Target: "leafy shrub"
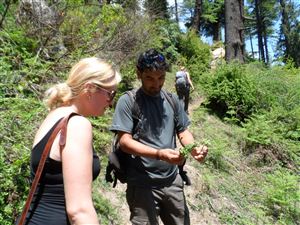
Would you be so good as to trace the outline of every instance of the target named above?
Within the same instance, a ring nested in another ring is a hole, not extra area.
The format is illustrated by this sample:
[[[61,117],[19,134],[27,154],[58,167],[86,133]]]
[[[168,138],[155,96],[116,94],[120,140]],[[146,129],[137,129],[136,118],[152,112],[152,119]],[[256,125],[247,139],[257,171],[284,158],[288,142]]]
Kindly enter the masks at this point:
[[[134,82],[135,82],[137,77],[136,72],[136,68],[135,70],[136,64],[137,63],[133,60],[131,60],[128,64],[123,66],[121,72],[122,76],[122,80],[118,87],[119,92],[118,95],[126,91],[127,90],[134,88]],[[120,96],[117,96],[117,100],[118,98]]]
[[[157,40],[158,46],[152,46],[155,48],[161,49],[163,53],[169,61],[170,62],[175,62],[179,56],[178,48],[177,48],[181,34],[179,27],[177,23],[168,22],[165,20],[155,20],[153,28],[156,30],[157,34],[155,35]]]
[[[111,123],[112,117],[112,112],[111,110],[105,113],[108,115],[95,118],[92,118],[91,120],[93,127],[93,146],[96,152],[102,155],[105,155],[110,148],[111,143],[113,135],[108,129]]]
[[[300,105],[300,92],[299,85],[300,87],[299,70],[298,74],[293,70],[288,70],[284,67],[280,67],[276,66],[268,69],[257,63],[253,63],[246,66],[246,74],[252,78],[256,86],[260,91],[257,96],[258,99],[257,104],[258,102],[257,108],[268,111],[272,108],[277,107],[281,107],[287,110],[287,111],[292,110]]]
[[[28,193],[29,187],[29,182],[27,178],[29,177],[29,156],[28,152],[23,152],[23,157],[13,158],[4,148],[0,147],[0,178],[1,182],[0,205],[0,223],[4,225],[9,225],[14,223],[14,221],[19,214],[23,206],[24,200],[27,198],[26,193]]]
[[[282,136],[283,138],[292,140],[296,141],[300,141],[300,105],[296,108],[291,109],[293,110],[287,110],[281,107],[277,107],[273,109],[268,113],[269,117],[273,119],[276,130],[275,132]]]
[[[289,137],[285,136],[290,125],[291,124],[281,122],[280,117],[285,115],[279,113],[280,111],[273,110],[275,111],[261,113],[252,115],[251,118],[246,120],[243,124],[243,129],[245,133],[245,138],[246,144],[244,148],[244,153],[249,154],[253,153],[257,155],[256,165],[262,165],[271,163],[274,164],[279,164],[283,166],[287,167],[291,169],[297,167],[297,161],[299,161],[299,156],[297,156],[297,141],[289,140]],[[292,117],[286,116],[287,120],[292,119]],[[297,136],[296,130],[293,134]]]
[[[194,57],[199,58],[200,61],[205,64],[206,62],[208,65],[210,58],[210,54],[209,47],[208,45],[203,43],[199,38],[199,36],[194,32],[196,31],[191,30],[184,34],[182,34],[179,40],[178,47],[180,54],[189,60]]]
[[[43,117],[45,110],[38,101],[31,99],[26,99],[2,98],[0,101],[1,108],[0,113],[0,119],[2,123],[0,130],[0,176],[1,180],[0,187],[1,191],[0,196],[0,224],[13,224],[13,222],[19,214],[24,204],[24,200],[26,199],[29,188],[29,158],[34,132],[36,124],[41,117]]]
[[[223,143],[225,142],[218,139],[213,141],[212,141],[211,145],[208,145],[209,151],[208,158],[207,156],[207,161],[212,164],[215,169],[222,171],[227,171],[229,170],[229,166],[227,162],[224,157],[225,155],[224,150],[228,149],[227,148],[226,143]]]
[[[212,109],[215,112],[222,118],[226,116],[230,119],[236,119],[235,121],[239,122],[243,121],[251,115],[256,110],[257,106],[257,90],[255,85],[253,81],[249,77],[245,75],[245,68],[239,64],[234,63],[232,64],[224,65],[219,67],[214,74],[207,74],[200,79],[206,91],[207,101],[207,107]]]
[[[206,71],[209,67],[210,59],[211,59],[210,50],[209,46],[201,41],[196,33],[193,30],[186,33],[187,34],[182,34],[179,39],[178,48],[179,53],[181,54],[183,58],[179,59],[179,64],[187,65],[186,66],[190,73],[192,79],[194,83],[198,82],[202,73]]]
[[[196,57],[193,57],[188,60],[187,61],[187,68],[190,73],[190,74],[193,84],[197,85],[198,82],[199,84],[199,81],[204,72],[206,72],[208,69],[208,64],[202,60],[198,57],[194,56]]]
[[[294,70],[288,70],[284,67],[275,67],[268,69],[255,62],[246,66],[246,73],[255,84],[255,87],[260,91],[257,91],[256,112],[249,117],[242,125],[245,131],[246,139],[245,154],[254,153],[258,156],[257,163],[261,164],[267,163],[279,163],[283,166],[290,168],[296,168],[297,162],[299,162],[299,156],[297,156],[299,150],[300,110],[300,89],[299,91],[300,82]]]
[[[260,198],[263,204],[267,207],[269,214],[275,218],[276,223],[283,224],[296,224],[300,217],[300,210],[299,205],[300,193],[298,179],[300,178],[295,174],[293,174],[289,171],[282,169],[274,171],[276,172],[266,175],[266,181],[263,186],[264,193]]]
[[[267,114],[256,114],[251,116],[251,118],[246,120],[243,124],[244,131],[247,133],[246,138],[246,148],[254,148],[258,146],[259,145],[268,146],[274,143],[275,139],[277,139],[276,134],[274,130],[276,128],[273,126],[274,120],[273,122],[271,118],[269,118]]]
[[[91,43],[92,40],[99,35],[100,8],[90,7],[80,3],[76,3],[73,8],[69,9],[67,14],[64,19],[60,27],[60,30],[63,35],[63,40],[64,44],[70,52],[74,51],[79,48],[81,52],[88,48],[88,43]]]
[[[0,53],[2,56],[0,59],[0,67],[1,71],[3,71],[0,75],[0,96],[5,97],[14,97],[18,96],[22,97],[27,96],[40,96],[41,92],[42,92],[40,84],[50,79],[49,72],[47,72],[48,68],[51,63],[47,63],[41,60],[33,55],[34,41],[26,37],[24,33],[20,31],[11,30],[10,32],[0,31],[0,35],[4,35],[2,37],[4,42],[1,44]],[[45,76],[46,73],[49,76]]]
[[[2,74],[1,72],[0,79],[0,97],[31,97],[35,96],[36,97],[40,97],[44,90],[41,84],[47,81],[53,81],[55,74],[48,72],[48,68],[50,64],[46,63],[43,63],[35,58],[31,57],[33,58],[28,58],[20,59],[20,69],[12,70],[7,70],[7,68],[12,68],[12,64],[8,64],[7,62],[0,60],[0,68],[6,68]]]
[[[0,40],[2,41],[0,51],[1,53],[6,55],[13,56],[17,55],[20,53],[26,53],[30,52],[34,53],[36,51],[38,44],[38,42],[32,38],[27,36],[25,31],[21,28],[15,27],[10,29],[0,30],[0,35],[1,39]],[[8,52],[7,49],[13,47],[15,51],[12,51]]]

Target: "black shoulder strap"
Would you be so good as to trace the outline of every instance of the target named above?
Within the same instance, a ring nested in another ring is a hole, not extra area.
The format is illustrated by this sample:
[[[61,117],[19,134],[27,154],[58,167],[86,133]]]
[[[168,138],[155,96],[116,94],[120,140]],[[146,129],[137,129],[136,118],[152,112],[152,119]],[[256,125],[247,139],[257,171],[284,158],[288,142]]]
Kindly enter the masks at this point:
[[[132,113],[133,119],[138,120],[141,118],[141,111],[138,104],[137,105],[138,94],[139,96],[138,92],[139,93],[137,89],[131,89],[133,90],[126,91],[126,93],[130,98],[130,100],[132,104]]]
[[[162,92],[165,97],[171,106],[174,112],[174,120],[176,125],[179,120],[178,117],[178,107],[176,102],[171,93],[168,92],[163,89],[162,88]]]
[[[132,106],[131,111],[132,109],[133,128],[132,135],[134,138],[134,139],[138,139],[139,137],[139,127],[140,129],[139,123],[142,117],[142,113],[139,105],[137,101],[138,101],[139,97],[140,94],[139,89],[131,89],[133,90],[126,91],[126,95],[127,93],[130,98],[131,103],[132,101]]]
[[[179,121],[178,114],[178,106],[176,102],[171,93],[168,92],[163,89],[162,88],[162,92],[165,97],[171,106],[173,110],[174,114],[174,117],[175,127]],[[176,148],[176,129],[174,129],[174,142]]]
[[[177,106],[176,102],[171,93],[167,92],[166,91],[162,89],[162,91],[164,95],[172,107],[174,112],[174,118],[175,124],[179,121],[178,117],[178,113],[177,108],[178,110],[178,104]],[[187,177],[187,172],[182,168],[184,167],[186,160],[182,165],[178,165],[179,170],[179,174],[180,174],[186,186],[187,185],[191,185],[191,182],[188,176]],[[174,129],[174,137],[175,147],[176,145],[176,132]]]

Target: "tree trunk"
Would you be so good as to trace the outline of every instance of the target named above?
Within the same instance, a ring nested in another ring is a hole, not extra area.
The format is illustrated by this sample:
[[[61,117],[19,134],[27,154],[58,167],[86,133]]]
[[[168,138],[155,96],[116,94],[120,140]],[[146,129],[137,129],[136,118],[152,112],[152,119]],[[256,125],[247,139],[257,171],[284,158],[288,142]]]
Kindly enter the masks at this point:
[[[227,62],[229,62],[233,60],[236,60],[244,64],[244,28],[243,15],[244,7],[243,0],[225,0],[225,54],[225,58]]]
[[[284,38],[285,51],[284,55],[285,59],[286,60],[290,54],[290,44],[289,35],[288,35],[290,31],[290,25],[288,17],[288,15],[286,7],[286,0],[280,0],[280,4],[282,9],[281,13],[282,15],[282,21],[281,28]]]
[[[193,29],[198,33],[199,33],[201,20],[202,10],[202,0],[195,0],[195,5],[194,14],[191,27]]]
[[[217,42],[221,41],[221,22],[218,20],[217,22],[212,24],[212,30],[213,38],[213,42]]]
[[[260,0],[255,0],[255,7],[256,21],[256,25],[258,41],[258,45],[259,59],[263,61],[265,64],[265,58],[263,42],[262,33],[262,20],[260,12]]]
[[[263,31],[264,36],[263,34],[264,42],[264,47],[266,60],[266,64],[269,64],[269,57],[268,46],[267,37],[266,28],[264,28],[264,33]]]
[[[175,16],[177,24],[179,24],[179,18],[178,11],[178,7],[177,0],[173,0],[175,1]]]
[[[251,31],[249,35],[250,39],[250,43],[251,47],[252,58],[254,58],[254,53],[253,44]]]

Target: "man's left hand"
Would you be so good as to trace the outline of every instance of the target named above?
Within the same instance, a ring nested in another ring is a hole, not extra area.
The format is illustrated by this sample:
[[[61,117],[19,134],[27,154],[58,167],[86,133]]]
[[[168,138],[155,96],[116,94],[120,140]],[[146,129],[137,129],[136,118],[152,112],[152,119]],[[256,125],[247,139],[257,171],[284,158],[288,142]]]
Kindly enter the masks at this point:
[[[199,147],[195,147],[191,152],[191,154],[194,158],[195,159],[200,162],[203,162],[208,153],[208,147],[204,145],[200,145]]]

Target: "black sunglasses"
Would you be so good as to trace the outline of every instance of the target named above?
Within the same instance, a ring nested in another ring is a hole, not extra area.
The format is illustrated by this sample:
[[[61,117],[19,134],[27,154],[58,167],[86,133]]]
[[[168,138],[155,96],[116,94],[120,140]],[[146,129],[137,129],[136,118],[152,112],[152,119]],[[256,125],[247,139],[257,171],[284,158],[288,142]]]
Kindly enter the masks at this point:
[[[107,98],[108,97],[110,101],[112,101],[116,95],[116,91],[112,90],[114,91],[109,91],[105,89],[98,85],[96,85],[97,88],[103,91],[107,94]]]

